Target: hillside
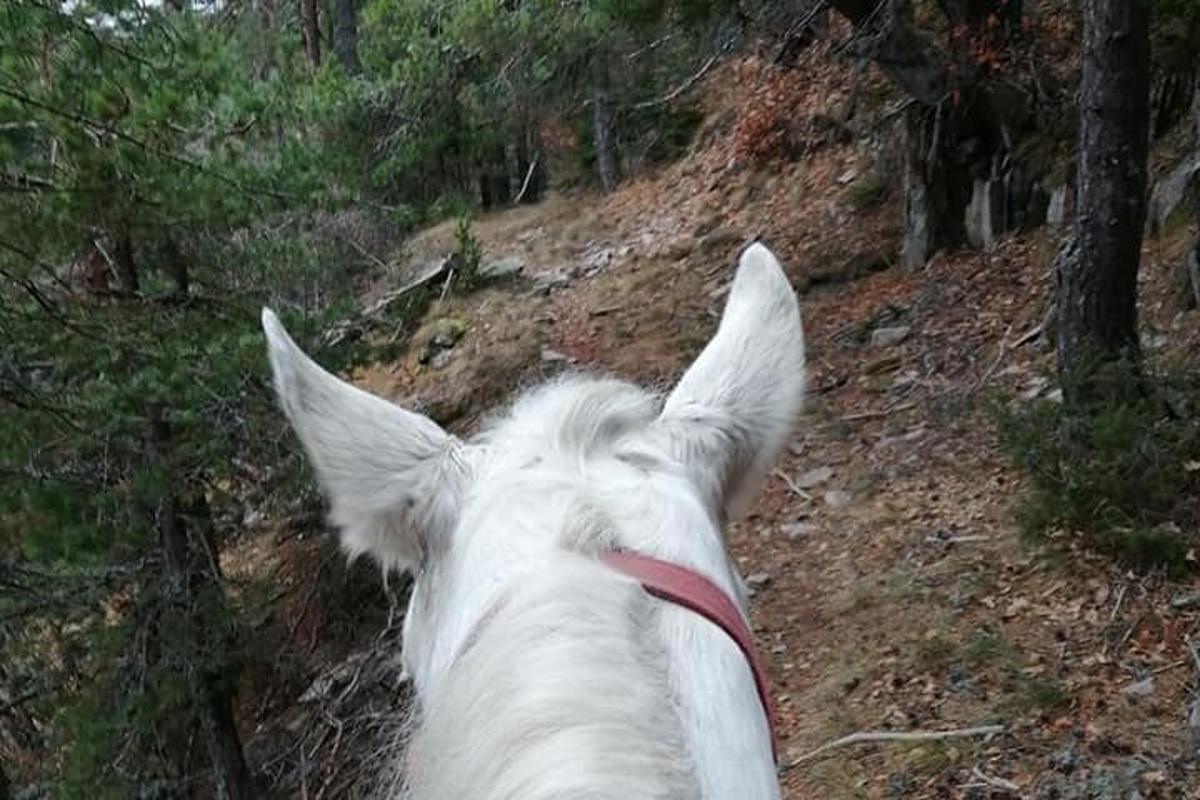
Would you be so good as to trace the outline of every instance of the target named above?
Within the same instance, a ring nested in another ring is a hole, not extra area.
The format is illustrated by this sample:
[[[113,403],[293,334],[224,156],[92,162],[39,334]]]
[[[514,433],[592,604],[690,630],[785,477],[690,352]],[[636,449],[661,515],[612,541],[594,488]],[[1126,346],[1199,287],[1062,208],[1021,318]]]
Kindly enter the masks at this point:
[[[517,389],[567,369],[607,372],[665,388],[711,333],[741,244],[759,237],[776,249],[801,296],[810,370],[807,412],[782,462],[753,511],[729,532],[730,545],[752,589],[754,630],[769,665],[782,720],[786,798],[1057,798],[1198,797],[1195,746],[1185,718],[1200,674],[1200,586],[1126,572],[1064,540],[1054,550],[1023,544],[1011,511],[1021,480],[1000,452],[987,409],[992,402],[1021,402],[1053,392],[1053,359],[1040,335],[1057,232],[1043,228],[1005,236],[991,252],[941,253],[920,273],[895,267],[901,197],[879,139],[815,138],[796,159],[750,159],[739,151],[743,122],[768,92],[784,93],[814,132],[848,95],[883,79],[814,61],[787,83],[751,59],[717,70],[705,84],[707,118],[688,156],[607,196],[551,194],[543,203],[479,216],[472,230],[499,282],[473,295],[435,300],[395,360],[355,372],[358,384],[427,412],[463,433]],[[372,570],[343,571],[331,547],[290,535],[265,533],[243,541],[227,557],[234,577],[280,580],[270,625],[286,625],[280,693],[245,712],[256,762],[266,764],[276,796],[341,796],[362,779],[362,766],[345,755],[387,738],[386,708],[396,702],[398,630]],[[1173,310],[1171,271],[1187,239],[1185,231],[1146,243],[1141,308],[1154,346],[1193,355],[1200,344],[1200,315]],[[1004,727],[1000,735],[847,745],[816,753],[819,746],[858,731],[949,731],[994,724]],[[454,228],[447,222],[410,238],[395,262],[421,264],[454,250]],[[335,606],[353,597],[367,610],[348,620],[321,615],[330,592]],[[369,289],[364,303],[402,281]]]

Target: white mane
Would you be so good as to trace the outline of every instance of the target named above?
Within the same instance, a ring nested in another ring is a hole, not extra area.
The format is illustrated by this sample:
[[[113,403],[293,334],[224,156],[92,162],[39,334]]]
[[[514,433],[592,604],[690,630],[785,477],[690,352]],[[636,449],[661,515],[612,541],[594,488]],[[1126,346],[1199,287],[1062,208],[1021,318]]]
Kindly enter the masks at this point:
[[[638,584],[596,561],[597,552],[618,547],[678,563],[707,576],[746,609],[736,574],[726,554],[718,525],[746,501],[791,431],[803,394],[803,345],[797,301],[772,254],[755,244],[743,256],[719,332],[665,401],[625,382],[572,377],[527,393],[472,442],[459,442],[430,421],[348,386],[324,372],[298,350],[269,311],[263,312],[280,399],[316,467],[347,551],[372,553],[385,567],[414,571],[415,586],[405,625],[404,664],[414,680],[419,705],[415,727],[390,795],[420,800],[537,800],[541,798],[777,798],[779,793],[768,728],[748,663],[724,631],[694,613],[649,597]]]

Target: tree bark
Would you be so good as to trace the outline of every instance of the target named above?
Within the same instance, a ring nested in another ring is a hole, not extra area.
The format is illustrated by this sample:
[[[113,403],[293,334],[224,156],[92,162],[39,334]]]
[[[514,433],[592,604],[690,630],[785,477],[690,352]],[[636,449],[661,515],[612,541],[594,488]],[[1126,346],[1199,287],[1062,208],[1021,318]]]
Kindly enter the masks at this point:
[[[154,516],[164,560],[164,587],[169,602],[182,609],[188,622],[186,631],[172,631],[165,635],[189,637],[184,644],[190,655],[185,676],[213,773],[216,795],[221,800],[251,800],[256,794],[244,757],[234,714],[235,681],[229,665],[220,656],[226,649],[226,643],[212,637],[220,628],[204,615],[224,614],[226,608],[211,512],[201,487],[179,487],[174,481],[181,480],[172,469],[172,433],[159,407],[149,409],[150,433],[147,444],[150,455],[163,469],[166,487]]]
[[[609,95],[607,65],[602,59],[596,70],[592,90],[593,130],[593,140],[596,162],[597,173],[602,190],[606,193],[610,193],[616,188],[618,175],[613,124],[613,113]]]
[[[335,14],[333,32],[333,45],[336,58],[345,71],[351,75],[361,74],[361,64],[357,55],[359,0],[335,0]]]
[[[307,59],[311,68],[315,71],[320,65],[321,56],[320,49],[320,31],[317,0],[300,0],[300,13],[301,33]]]
[[[1080,93],[1080,126],[1076,223],[1077,258],[1061,258],[1056,270],[1058,316],[1057,331],[1057,362],[1067,404],[1077,406],[1090,399],[1095,388],[1088,379],[1098,366],[1127,356],[1136,360],[1138,353],[1136,294],[1141,242],[1146,213],[1150,65],[1149,8],[1145,0],[1085,0],[1083,69]]]
[[[116,269],[121,293],[129,296],[136,295],[140,289],[140,284],[138,271],[134,256],[134,251],[131,237],[127,232],[117,238],[113,246],[113,259]]]

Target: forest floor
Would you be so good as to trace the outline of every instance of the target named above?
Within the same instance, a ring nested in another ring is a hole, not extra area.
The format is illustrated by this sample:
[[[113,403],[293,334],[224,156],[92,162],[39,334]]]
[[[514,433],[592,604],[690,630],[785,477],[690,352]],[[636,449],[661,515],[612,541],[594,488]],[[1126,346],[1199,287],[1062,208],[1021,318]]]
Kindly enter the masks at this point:
[[[1200,673],[1187,642],[1200,643],[1200,585],[1129,573],[1063,539],[1050,548],[1023,543],[1011,510],[1023,480],[1000,453],[988,404],[1024,401],[1053,392],[1052,357],[1037,330],[1044,315],[1056,234],[1046,231],[1008,237],[993,252],[938,254],[924,271],[909,273],[894,266],[901,198],[863,186],[883,168],[871,148],[827,142],[799,158],[739,168],[727,99],[714,109],[693,154],[649,177],[628,182],[610,197],[552,195],[542,203],[482,216],[473,225],[488,263],[520,274],[475,294],[435,301],[399,359],[354,374],[359,385],[426,409],[463,433],[514,390],[568,368],[612,373],[657,388],[667,388],[713,332],[741,245],[757,236],[775,249],[801,295],[809,365],[807,413],[752,512],[729,531],[729,545],[744,575],[754,575],[753,626],[770,671],[781,719],[782,779],[786,798],[1200,798],[1199,742],[1190,741],[1185,719]],[[1179,242],[1169,239],[1146,243],[1141,301],[1144,324],[1164,346],[1194,352],[1200,341],[1200,313],[1174,314],[1168,276]],[[857,731],[944,731],[994,724],[1004,726],[997,736],[846,745],[805,757],[823,744]],[[415,262],[454,250],[452,223],[417,234],[406,247]],[[296,569],[294,595],[306,597],[313,576]],[[334,738],[329,733],[312,750],[317,759]],[[834,104],[843,85],[822,89]]]

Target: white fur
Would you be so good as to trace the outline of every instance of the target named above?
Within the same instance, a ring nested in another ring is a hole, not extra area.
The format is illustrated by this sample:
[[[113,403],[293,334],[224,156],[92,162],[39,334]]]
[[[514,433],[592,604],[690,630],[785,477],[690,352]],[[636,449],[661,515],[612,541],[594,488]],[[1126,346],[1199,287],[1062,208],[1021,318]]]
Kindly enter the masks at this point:
[[[601,550],[622,547],[685,565],[707,576],[745,607],[736,574],[724,548],[719,525],[746,504],[792,429],[805,385],[803,340],[797,301],[773,254],[757,243],[744,252],[719,331],[660,409],[659,399],[623,381],[568,378],[529,393],[471,443],[461,443],[430,421],[348,386],[325,373],[298,350],[269,310],[263,314],[280,400],[313,461],[348,551],[373,553],[387,568],[413,569],[416,583],[405,624],[404,664],[415,683],[419,705],[416,727],[405,758],[402,796],[416,800],[537,800],[541,798],[685,798],[767,800],[780,796],[767,725],[746,660],[726,634],[693,612],[652,599],[634,583],[594,560]]]

